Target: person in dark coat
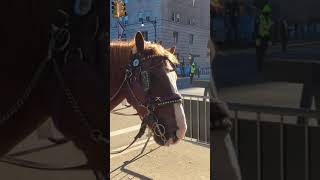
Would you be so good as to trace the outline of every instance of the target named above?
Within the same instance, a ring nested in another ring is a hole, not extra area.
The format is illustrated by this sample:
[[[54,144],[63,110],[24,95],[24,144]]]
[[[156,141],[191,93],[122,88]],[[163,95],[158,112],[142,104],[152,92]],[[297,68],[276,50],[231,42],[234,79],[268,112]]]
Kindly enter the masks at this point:
[[[272,25],[273,23],[271,19],[270,14],[272,10],[270,5],[266,4],[263,8],[261,13],[258,17],[256,21],[255,29],[256,39],[256,52],[257,66],[258,72],[262,72],[264,58],[268,47],[272,46],[271,36],[272,34]]]
[[[280,23],[280,38],[282,47],[282,51],[285,52],[287,51],[288,37],[288,23],[286,18],[283,18]]]

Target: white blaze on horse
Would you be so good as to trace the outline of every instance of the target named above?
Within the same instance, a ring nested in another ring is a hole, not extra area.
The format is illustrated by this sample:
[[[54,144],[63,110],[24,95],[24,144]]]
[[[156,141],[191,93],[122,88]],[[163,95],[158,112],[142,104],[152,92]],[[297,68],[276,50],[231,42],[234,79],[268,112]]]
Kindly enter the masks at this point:
[[[175,66],[179,62],[173,54],[175,51],[175,47],[169,49],[165,49],[159,44],[146,42],[139,31],[135,36],[134,40],[130,41],[117,41],[111,42],[110,47],[110,110],[112,110],[126,98],[131,105],[136,109],[142,121],[141,130],[142,134],[147,126],[152,130],[154,139],[159,145],[168,145],[177,143],[180,139],[184,138],[187,128],[186,120],[183,108],[181,102],[181,95],[178,91],[176,83],[177,79],[177,75],[175,71]]]

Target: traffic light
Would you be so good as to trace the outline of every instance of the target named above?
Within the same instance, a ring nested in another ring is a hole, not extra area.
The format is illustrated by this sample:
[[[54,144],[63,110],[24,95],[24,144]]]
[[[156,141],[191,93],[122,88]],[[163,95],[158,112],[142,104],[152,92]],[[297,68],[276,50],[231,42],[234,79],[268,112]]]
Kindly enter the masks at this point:
[[[117,1],[113,1],[112,4],[112,11],[113,17],[118,17],[118,2]]]
[[[119,17],[122,17],[127,16],[126,8],[126,4],[124,2],[120,2],[119,6],[120,4],[119,11]]]

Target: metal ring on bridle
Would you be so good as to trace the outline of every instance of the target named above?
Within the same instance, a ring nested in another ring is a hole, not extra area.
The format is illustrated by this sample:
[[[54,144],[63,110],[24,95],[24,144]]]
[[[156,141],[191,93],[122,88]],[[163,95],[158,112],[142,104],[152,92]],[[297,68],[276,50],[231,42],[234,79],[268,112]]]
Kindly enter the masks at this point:
[[[153,131],[155,135],[160,137],[164,135],[165,133],[165,127],[163,125],[156,122],[153,124],[153,128],[154,130]]]

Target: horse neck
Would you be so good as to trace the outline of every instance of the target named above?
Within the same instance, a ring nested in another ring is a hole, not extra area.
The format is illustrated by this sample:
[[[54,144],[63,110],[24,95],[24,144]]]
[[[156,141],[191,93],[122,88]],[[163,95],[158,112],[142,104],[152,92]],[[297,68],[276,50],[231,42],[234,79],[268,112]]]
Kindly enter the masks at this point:
[[[111,46],[110,49],[110,97],[114,96],[120,88],[124,80],[127,66],[129,62],[130,58],[130,53],[128,53],[128,49],[124,49],[120,50],[117,48]],[[110,107],[118,105],[125,97],[125,83],[124,86],[117,96],[117,97],[112,103],[111,101]]]

